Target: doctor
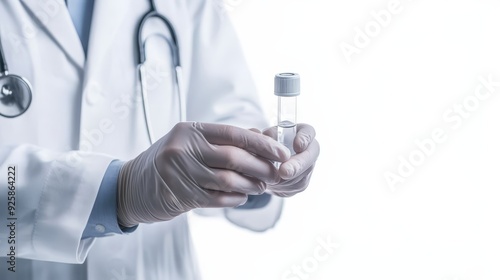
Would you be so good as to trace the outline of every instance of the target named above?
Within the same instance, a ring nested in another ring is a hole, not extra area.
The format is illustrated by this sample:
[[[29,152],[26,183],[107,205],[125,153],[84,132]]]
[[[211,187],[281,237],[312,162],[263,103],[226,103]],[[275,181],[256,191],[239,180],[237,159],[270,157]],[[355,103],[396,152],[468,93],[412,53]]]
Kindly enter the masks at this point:
[[[226,217],[231,222],[254,231],[263,231],[274,226],[281,213],[282,199],[302,191],[307,187],[319,150],[313,127],[305,124],[299,125],[294,144],[296,156],[272,139],[275,129],[268,128],[235,33],[219,4],[208,0],[169,0],[153,2],[158,12],[172,24],[174,34],[158,19],[144,25],[147,53],[141,78],[147,83],[148,99],[144,107],[138,73],[137,29],[141,18],[153,7],[149,1],[121,0],[69,1],[55,0],[1,0],[0,5],[0,37],[9,72],[26,78],[33,90],[32,101],[26,112],[15,118],[0,117],[0,220],[7,221],[7,170],[10,165],[16,168],[16,219],[15,246],[17,279],[96,279],[200,279],[193,253],[186,213],[194,209]],[[6,263],[8,229],[3,225],[0,229],[0,249],[2,266]],[[182,72],[173,71],[175,46],[169,43],[177,40]],[[0,271],[1,279],[14,279],[14,274],[5,268]],[[273,168],[272,161],[283,162],[279,170]],[[221,260],[221,270],[231,260]],[[145,120],[145,109],[149,111],[149,124]],[[150,140],[151,129],[157,137]],[[255,128],[265,129],[263,134]]]

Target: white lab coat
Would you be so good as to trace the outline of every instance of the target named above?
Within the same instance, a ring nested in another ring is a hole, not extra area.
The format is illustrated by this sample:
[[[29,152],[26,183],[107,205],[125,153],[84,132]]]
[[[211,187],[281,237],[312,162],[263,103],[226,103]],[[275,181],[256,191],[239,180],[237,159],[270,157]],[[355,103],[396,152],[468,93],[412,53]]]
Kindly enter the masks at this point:
[[[26,114],[14,119],[0,118],[0,224],[6,222],[7,166],[16,165],[16,248],[19,279],[90,279],[94,280],[121,279],[199,279],[196,260],[193,254],[186,214],[171,221],[148,225],[143,224],[132,234],[80,240],[90,214],[103,176],[112,159],[129,160],[149,147],[140,95],[138,91],[136,30],[139,20],[150,7],[147,0],[96,0],[94,10],[87,58],[63,0],[0,0],[0,33],[10,72],[27,78],[33,86],[33,102]],[[234,31],[221,5],[213,1],[191,0],[157,0],[158,8],[172,23],[177,33],[180,49],[187,120],[233,124],[238,126],[264,128],[267,124],[259,106],[257,94]],[[170,56],[163,41],[154,36],[148,42],[148,63],[150,71],[151,108],[157,137],[167,133],[179,119],[179,101],[172,88],[172,77],[169,73]],[[273,203],[261,210],[242,211],[228,210],[233,222],[240,220],[242,226],[263,230],[274,226],[282,207],[273,197]],[[7,254],[7,227],[0,226],[0,257]],[[161,34],[161,27],[152,22],[147,34]],[[9,279],[10,272],[2,267],[0,279]],[[221,269],[232,261],[229,257],[221,262]],[[4,267],[6,258],[0,258]]]

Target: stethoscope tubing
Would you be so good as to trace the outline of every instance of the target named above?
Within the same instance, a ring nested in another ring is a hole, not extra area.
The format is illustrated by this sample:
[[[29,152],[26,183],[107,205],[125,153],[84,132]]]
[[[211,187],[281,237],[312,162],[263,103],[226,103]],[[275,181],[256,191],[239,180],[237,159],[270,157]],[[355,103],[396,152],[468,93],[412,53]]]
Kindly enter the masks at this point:
[[[3,50],[1,36],[0,38],[0,77],[8,75],[8,66],[4,55],[4,51]]]
[[[186,118],[186,113],[184,107],[185,102],[184,101],[182,79],[182,70],[181,66],[177,35],[173,26],[168,19],[157,11],[154,0],[150,0],[151,10],[144,15],[139,23],[137,31],[138,59],[138,73],[139,77],[141,94],[142,98],[144,115],[148,137],[151,146],[156,140],[152,125],[149,105],[147,78],[147,73],[145,63],[147,58],[146,53],[146,41],[148,40],[143,38],[143,30],[147,21],[151,19],[156,18],[162,21],[168,29],[173,42],[168,44],[172,47],[173,68],[175,69],[175,76],[177,96],[179,103],[179,120],[183,122]]]
[[[149,0],[151,8],[141,19],[137,28],[138,62],[138,72],[145,122],[150,144],[153,144],[156,139],[152,128],[148,96],[147,73],[145,65],[146,59],[146,42],[143,37],[143,30],[146,23],[149,19],[157,18],[162,21],[169,30],[172,41],[169,45],[171,46],[172,63],[175,70],[175,77],[177,96],[179,103],[179,121],[186,121],[185,102],[184,97],[182,93],[184,89],[183,82],[182,69],[180,59],[178,39],[174,27],[168,19],[157,11],[154,0]],[[20,113],[12,116],[0,113],[0,115],[9,118],[14,118],[23,114],[30,106],[32,98],[32,87],[28,80],[19,76],[8,74],[8,68],[3,49],[0,37],[0,78],[10,77],[17,81],[18,85],[21,85],[28,89],[28,93],[27,97],[29,101],[26,107],[22,109],[22,104],[19,104],[19,100],[17,94],[13,97],[16,102],[16,106],[20,107]]]

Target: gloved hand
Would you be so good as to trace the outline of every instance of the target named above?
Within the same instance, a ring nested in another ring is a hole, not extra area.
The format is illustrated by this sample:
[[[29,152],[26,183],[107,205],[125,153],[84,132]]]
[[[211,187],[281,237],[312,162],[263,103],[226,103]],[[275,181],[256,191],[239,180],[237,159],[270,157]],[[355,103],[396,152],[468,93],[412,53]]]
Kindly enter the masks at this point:
[[[290,150],[269,137],[253,131],[225,125],[198,123],[179,123],[167,134],[136,158],[125,163],[120,172],[118,183],[118,203],[117,210],[119,225],[129,227],[142,223],[148,223],[169,220],[194,208],[217,207],[234,207],[245,203],[249,194],[262,194],[266,189],[267,184],[276,184],[280,179],[278,172],[271,161],[287,161],[290,157]]]
[[[267,190],[280,197],[289,197],[305,190],[308,185],[313,172],[315,163],[320,153],[320,147],[318,142],[315,138],[316,133],[314,128],[307,124],[298,124],[297,127],[296,135],[293,142],[293,148],[296,153],[288,160],[282,163],[279,168],[279,174],[282,179],[276,184],[270,183]],[[265,130],[263,134],[267,135],[274,139],[277,139],[277,127],[272,127]]]

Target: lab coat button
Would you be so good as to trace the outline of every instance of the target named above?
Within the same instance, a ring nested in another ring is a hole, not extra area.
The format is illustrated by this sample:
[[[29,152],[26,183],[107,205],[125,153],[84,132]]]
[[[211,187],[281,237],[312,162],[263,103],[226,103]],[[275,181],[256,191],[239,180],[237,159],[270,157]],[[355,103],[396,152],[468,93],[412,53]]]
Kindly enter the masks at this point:
[[[84,95],[88,105],[93,105],[97,103],[103,96],[102,92],[102,88],[96,83],[94,82],[90,82],[84,91]]]
[[[95,227],[95,230],[100,233],[104,233],[106,229],[103,225],[99,224],[98,223]]]

